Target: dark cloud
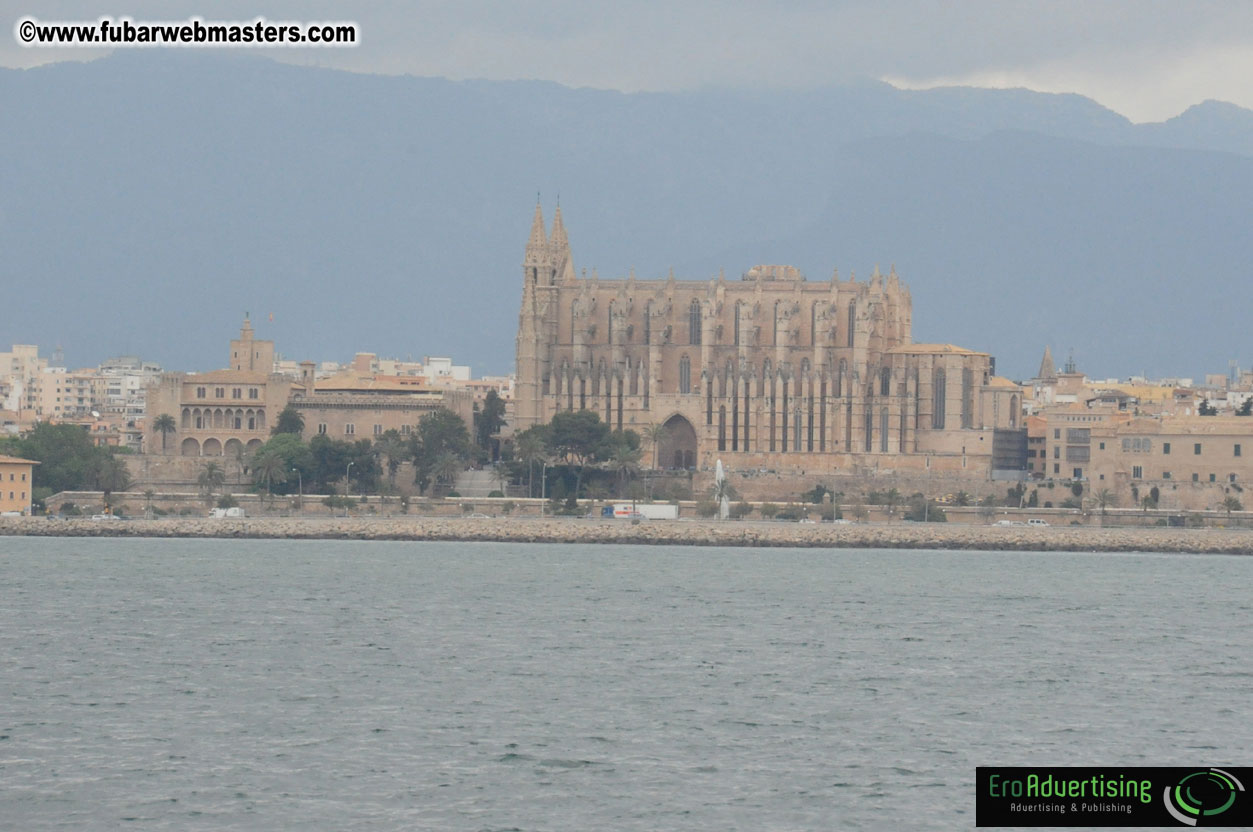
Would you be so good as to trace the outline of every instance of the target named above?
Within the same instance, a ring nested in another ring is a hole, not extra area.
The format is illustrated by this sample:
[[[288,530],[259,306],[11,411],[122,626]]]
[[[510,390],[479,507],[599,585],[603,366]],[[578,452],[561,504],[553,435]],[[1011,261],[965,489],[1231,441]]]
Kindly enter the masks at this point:
[[[857,77],[887,78],[916,87],[950,82],[1082,92],[1137,119],[1162,118],[1209,97],[1253,107],[1253,5],[1246,2],[1144,2],[1140,0],[1013,2],[998,0],[869,2],[802,0],[773,3],[701,0],[683,3],[624,0],[609,5],[557,0],[536,3],[464,2],[379,2],[361,6],[323,2],[173,2],[41,3],[37,9],[11,11],[10,21],[28,13],[44,19],[86,19],[127,14],[137,19],[177,19],[196,14],[217,19],[351,19],[361,24],[361,46],[352,50],[300,49],[272,50],[276,59],[367,72],[503,79],[540,78],[565,84],[625,90],[674,90],[713,86],[812,87]],[[24,50],[10,37],[0,41],[0,64],[17,66],[93,56],[90,50]]]

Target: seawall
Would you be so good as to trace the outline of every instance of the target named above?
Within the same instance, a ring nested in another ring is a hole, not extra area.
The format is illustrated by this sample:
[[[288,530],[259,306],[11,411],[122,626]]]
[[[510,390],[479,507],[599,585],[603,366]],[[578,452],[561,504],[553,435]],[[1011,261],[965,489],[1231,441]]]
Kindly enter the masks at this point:
[[[1253,554],[1253,530],[1155,528],[1015,527],[898,523],[840,525],[699,520],[630,522],[621,520],[517,517],[484,518],[403,516],[397,517],[262,517],[234,519],[195,517],[170,517],[147,520],[112,520],[28,518],[0,518],[0,535],[22,536],[397,540],[406,541],[469,541],[570,543],[623,543],[680,546],[739,546],[1108,552],[1143,552]]]

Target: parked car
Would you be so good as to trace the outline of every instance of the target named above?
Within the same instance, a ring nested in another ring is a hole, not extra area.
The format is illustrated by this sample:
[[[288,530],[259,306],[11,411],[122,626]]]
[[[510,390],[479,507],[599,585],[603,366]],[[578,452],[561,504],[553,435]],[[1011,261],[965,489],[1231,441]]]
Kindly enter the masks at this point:
[[[1048,522],[1042,519],[1036,518],[1032,518],[1027,521],[1027,526],[1038,527],[1047,527],[1051,525]]]

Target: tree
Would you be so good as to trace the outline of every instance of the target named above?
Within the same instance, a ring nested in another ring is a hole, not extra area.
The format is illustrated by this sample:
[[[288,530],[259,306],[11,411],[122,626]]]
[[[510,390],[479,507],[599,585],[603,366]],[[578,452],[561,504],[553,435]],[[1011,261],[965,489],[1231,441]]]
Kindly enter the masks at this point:
[[[272,485],[276,482],[281,483],[286,481],[289,477],[290,469],[285,460],[280,454],[272,450],[265,451],[264,447],[252,458],[252,470],[254,481],[265,486],[267,495],[272,495]]]
[[[725,478],[715,483],[711,490],[710,498],[714,505],[718,507],[719,514],[724,498],[728,503],[728,509],[731,502],[739,498],[738,491],[734,488],[728,479]]]
[[[111,506],[111,496],[113,492],[127,490],[131,484],[131,479],[124,462],[113,455],[104,455],[96,460],[92,477],[95,488],[103,492],[103,501],[106,506]]]
[[[166,442],[168,434],[176,432],[177,426],[174,418],[171,414],[163,413],[155,417],[152,426],[153,430],[161,434],[162,444],[162,452],[166,452]]]
[[[1199,404],[1198,413],[1201,416],[1211,416],[1216,415],[1217,411],[1216,407],[1210,404],[1209,400],[1205,399]]]
[[[653,451],[653,462],[652,466],[655,471],[659,467],[659,453],[660,447],[669,437],[669,430],[662,424],[654,424],[644,428],[643,437],[651,444]]]
[[[517,458],[528,465],[528,497],[534,497],[533,480],[534,467],[537,462],[546,461],[549,457],[549,441],[550,431],[547,425],[535,425],[515,435],[514,440],[514,447]]]
[[[953,504],[960,507],[965,507],[971,505],[972,499],[971,495],[963,490],[957,492],[953,499]]]
[[[639,463],[643,452],[638,448],[633,448],[626,442],[615,445],[607,462],[608,467],[618,475],[620,487],[619,494],[626,495],[626,482],[631,476],[639,471]]]
[[[464,459],[452,453],[444,453],[435,460],[431,467],[431,475],[437,483],[448,485],[454,485],[458,476],[465,468]]]
[[[279,414],[271,435],[287,434],[302,435],[304,430],[304,420],[302,414],[289,403]]]
[[[486,449],[490,447],[491,437],[498,433],[500,429],[504,424],[505,403],[495,390],[490,390],[485,398],[481,408],[474,415],[475,440],[480,447]]]
[[[1237,511],[1243,511],[1243,507],[1241,501],[1233,495],[1228,495],[1223,501],[1221,506],[1226,512],[1229,522],[1232,512]]]
[[[897,506],[902,502],[902,496],[898,489],[893,487],[883,495],[883,504],[887,506],[889,515],[893,515]]]
[[[225,473],[216,462],[211,461],[206,464],[197,477],[197,484],[206,496],[210,496],[225,483]]]
[[[98,488],[95,478],[104,458],[110,456],[110,451],[97,447],[86,430],[78,425],[41,422],[20,439],[0,440],[0,453],[41,462],[34,469],[32,486],[49,488],[53,493],[72,490],[93,490]]]
[[[455,460],[462,471],[471,454],[470,436],[464,421],[458,414],[446,408],[437,408],[421,418],[416,432],[410,440],[410,452],[415,466],[415,482],[424,492],[434,478],[447,479],[448,459]],[[437,477],[435,472],[438,466],[443,473],[443,477]]]
[[[1108,489],[1103,489],[1094,495],[1095,501],[1100,510],[1102,515],[1106,515],[1108,507],[1116,505],[1117,501],[1116,495]]]
[[[1236,415],[1241,416],[1248,416],[1253,415],[1253,395],[1249,395],[1243,402],[1236,412]]]
[[[610,432],[608,426],[602,422],[596,413],[586,410],[578,411],[563,411],[556,414],[550,424],[550,440],[551,446],[558,456],[577,467],[576,480],[573,496],[576,500],[581,488],[585,467],[595,456],[597,449],[601,447]]]
[[[396,473],[403,461],[409,457],[409,447],[398,431],[393,429],[384,432],[380,438],[374,442],[376,451],[386,459],[386,467],[390,484],[394,486]]]

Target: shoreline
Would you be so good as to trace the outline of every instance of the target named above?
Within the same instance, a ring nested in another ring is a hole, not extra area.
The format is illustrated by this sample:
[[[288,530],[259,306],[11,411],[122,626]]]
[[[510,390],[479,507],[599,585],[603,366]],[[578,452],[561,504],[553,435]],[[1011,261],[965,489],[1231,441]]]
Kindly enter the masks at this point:
[[[567,544],[617,544],[693,546],[1032,551],[1045,552],[1136,552],[1253,555],[1253,529],[1220,529],[1048,527],[1044,528],[902,523],[837,525],[703,520],[626,522],[621,520],[517,517],[474,518],[406,515],[386,517],[262,517],[227,519],[178,517],[147,520],[95,521],[85,518],[51,520],[43,517],[0,519],[0,536],[83,537],[504,542]]]

